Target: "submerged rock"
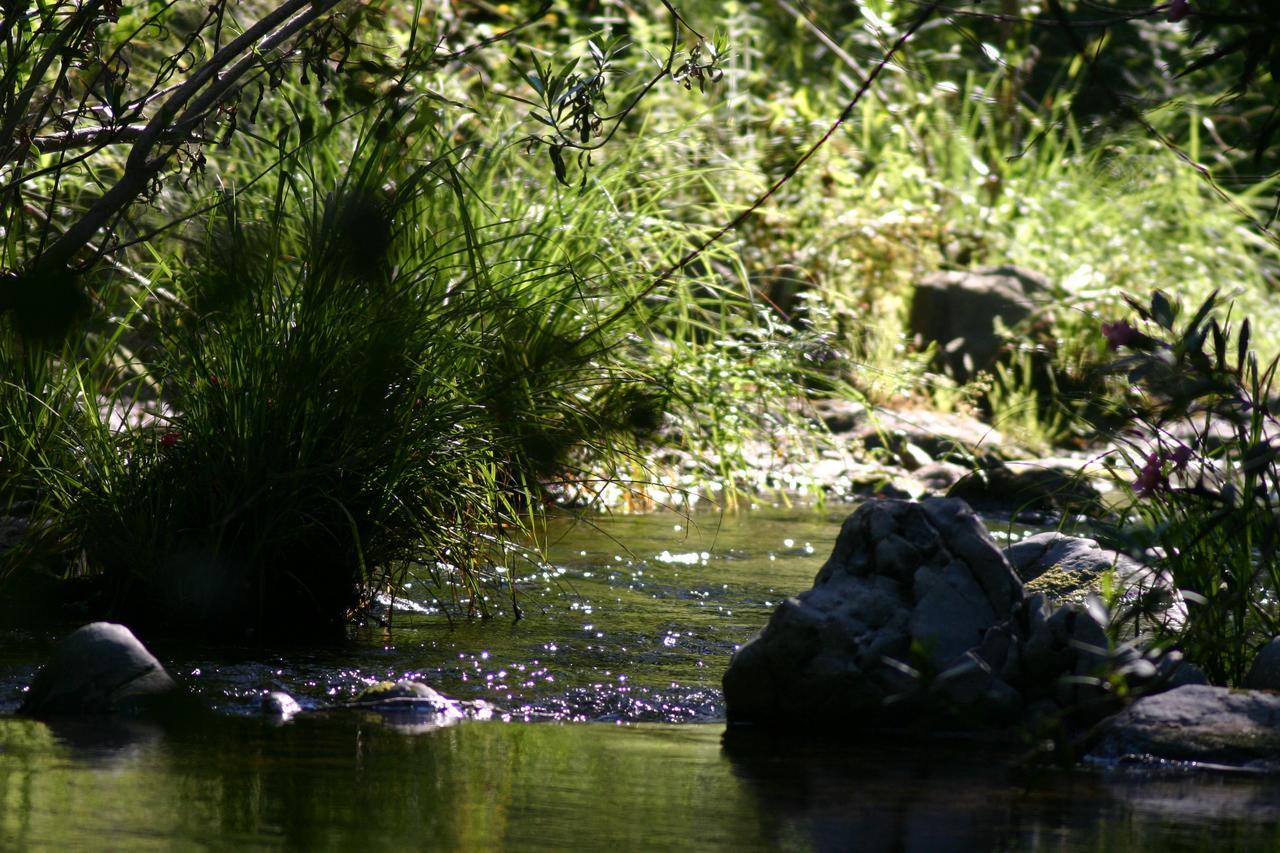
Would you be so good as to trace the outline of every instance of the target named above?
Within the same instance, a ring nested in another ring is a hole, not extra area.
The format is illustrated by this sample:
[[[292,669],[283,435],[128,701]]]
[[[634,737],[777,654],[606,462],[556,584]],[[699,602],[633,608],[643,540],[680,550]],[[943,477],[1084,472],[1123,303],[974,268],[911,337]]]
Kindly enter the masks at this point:
[[[78,629],[58,643],[49,662],[37,674],[19,710],[20,714],[40,718],[60,716],[103,714],[136,709],[150,701],[173,693],[177,686],[161,664],[124,625],[97,621]]]
[[[446,697],[425,683],[406,679],[395,682],[388,681],[371,684],[347,702],[304,710],[294,698],[283,692],[273,691],[263,694],[260,708],[265,717],[281,725],[301,713],[321,715],[366,711],[368,718],[404,733],[415,734],[434,730],[467,719],[490,719],[493,713],[492,707],[482,700],[460,701]]]
[[[283,691],[268,691],[262,695],[260,707],[263,714],[285,722],[303,711],[302,707],[293,697]]]
[[[1144,697],[1122,712],[1104,722],[1098,740],[1086,756],[1087,760],[1106,763],[1149,763],[1155,761],[1179,761],[1276,772],[1280,770],[1280,695],[1269,691],[1240,690],[1204,685],[1186,685],[1157,695]]]
[[[439,710],[449,707],[451,701],[425,683],[409,680],[402,680],[395,682],[377,682],[363,689],[350,702],[342,703],[343,707],[379,709],[413,708],[419,710]]]

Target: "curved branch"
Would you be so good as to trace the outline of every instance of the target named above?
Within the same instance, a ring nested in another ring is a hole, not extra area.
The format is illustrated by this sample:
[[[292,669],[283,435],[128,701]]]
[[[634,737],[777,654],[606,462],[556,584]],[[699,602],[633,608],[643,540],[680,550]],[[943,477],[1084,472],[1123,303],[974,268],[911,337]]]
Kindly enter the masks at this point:
[[[124,174],[75,222],[35,259],[33,266],[42,269],[65,266],[71,258],[91,241],[96,233],[140,195],[173,154],[172,148],[152,157],[153,150],[177,135],[188,134],[210,109],[219,102],[260,59],[336,6],[342,0],[289,0],[218,51],[169,97],[138,134],[125,165]],[[230,69],[220,74],[228,64]]]

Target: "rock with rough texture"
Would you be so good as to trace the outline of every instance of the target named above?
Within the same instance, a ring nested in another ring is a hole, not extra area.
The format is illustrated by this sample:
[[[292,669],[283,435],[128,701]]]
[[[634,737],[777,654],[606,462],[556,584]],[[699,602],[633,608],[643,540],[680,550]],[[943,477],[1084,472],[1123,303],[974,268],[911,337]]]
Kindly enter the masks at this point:
[[[1046,532],[1031,536],[1005,549],[1005,556],[1030,591],[1043,592],[1055,602],[1082,603],[1088,594],[1098,591],[1101,575],[1112,570],[1127,608],[1142,615],[1136,627],[1159,623],[1175,629],[1185,623],[1187,613],[1185,601],[1169,574],[1139,562],[1119,552],[1103,548],[1093,539],[1069,536],[1055,532]]]
[[[990,369],[995,363],[1004,344],[996,328],[997,320],[1008,329],[1030,316],[1038,299],[1046,298],[1051,288],[1050,282],[1039,274],[1012,266],[983,268],[966,272],[939,272],[927,276],[916,284],[908,322],[908,333],[915,337],[919,345],[937,343],[939,366],[947,370],[959,381],[967,381],[975,372]]]
[[[864,504],[845,521],[832,553],[810,589],[781,603],[761,633],[736,652],[723,679],[729,720],[774,723],[895,725],[915,714],[936,722],[986,725],[1067,717],[1085,726],[1118,709],[1117,678],[1136,691],[1201,681],[1204,676],[1173,652],[1157,653],[1110,639],[1115,616],[1096,594],[1054,608],[1045,592],[1028,590],[965,501],[936,498],[923,501],[883,500]],[[1115,565],[1120,581],[1131,585],[1129,607],[1119,612],[1128,621],[1160,582],[1161,595],[1173,589],[1169,580],[1143,565],[1101,550],[1096,542],[1048,533],[1022,542],[1009,553],[1027,576],[1038,580],[1055,570],[1094,576]],[[1162,597],[1162,619],[1178,621],[1186,616],[1180,596],[1172,605]]]
[[[1186,685],[1157,695],[1144,697],[1103,724],[1097,741],[1087,754],[1086,759],[1102,762],[1125,762],[1180,761],[1274,771],[1280,770],[1280,695],[1269,691],[1240,690],[1204,685]]]
[[[176,691],[176,684],[160,663],[127,628],[119,624],[95,622],[78,629],[58,643],[50,660],[36,676],[18,713],[38,718],[100,714],[132,710]]]
[[[1007,464],[995,459],[987,459],[982,467],[958,481],[948,492],[948,496],[962,499],[981,511],[1087,511],[1097,507],[1100,496],[1096,489],[1085,479],[1075,474],[1052,467],[1024,464]]]
[[[1025,596],[1021,583],[973,511],[962,500],[932,499],[921,503],[887,500],[864,504],[845,521],[831,556],[817,575],[813,588],[781,603],[760,635],[737,651],[723,680],[729,719],[763,721],[871,721],[898,714],[903,703],[931,702],[942,708],[998,713],[1014,708],[1018,698],[987,660],[969,652],[981,646],[992,629],[1010,625]],[[920,666],[938,674],[925,697],[918,695]]]
[[[1243,686],[1250,689],[1280,691],[1280,637],[1275,637],[1260,650],[1244,680]]]
[[[995,452],[1010,452],[1007,438],[993,427],[973,417],[958,413],[943,413],[926,410],[904,410],[876,409],[873,416],[859,427],[855,436],[868,449],[886,446],[886,442],[905,441],[917,447],[933,459],[960,461],[966,461],[976,455],[983,455]]]

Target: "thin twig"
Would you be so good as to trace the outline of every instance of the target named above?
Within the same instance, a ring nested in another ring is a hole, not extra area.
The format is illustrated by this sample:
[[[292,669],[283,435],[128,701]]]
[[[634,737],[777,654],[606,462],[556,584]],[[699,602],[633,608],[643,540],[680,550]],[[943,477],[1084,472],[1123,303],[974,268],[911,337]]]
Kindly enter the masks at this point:
[[[849,118],[860,101],[881,73],[916,31],[928,21],[941,5],[941,0],[935,0],[925,7],[911,24],[891,46],[867,76],[864,82],[826,132],[761,195],[747,208],[688,252],[606,318],[596,329],[586,333],[575,342],[575,346],[594,334],[600,329],[611,325],[672,278],[675,273],[694,260],[725,235],[736,229],[788,183]]]

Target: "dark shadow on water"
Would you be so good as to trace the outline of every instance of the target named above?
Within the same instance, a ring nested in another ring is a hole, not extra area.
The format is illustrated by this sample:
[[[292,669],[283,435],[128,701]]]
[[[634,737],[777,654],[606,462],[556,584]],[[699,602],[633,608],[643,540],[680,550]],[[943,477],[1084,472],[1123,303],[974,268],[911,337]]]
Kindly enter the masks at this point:
[[[1131,850],[1280,850],[1280,780],[1236,777],[1182,769],[1170,772],[1065,769],[1017,764],[1017,752],[991,745],[940,740],[908,732],[868,733],[856,738],[817,738],[733,725],[726,730],[721,746],[735,774],[756,799],[764,833],[780,843],[800,837],[813,850],[900,851],[904,853],[985,850]]]
[[[53,720],[47,723],[52,734],[66,749],[69,759],[109,764],[116,761],[124,761],[157,744],[166,732],[164,726],[153,720],[112,716],[78,719]]]

